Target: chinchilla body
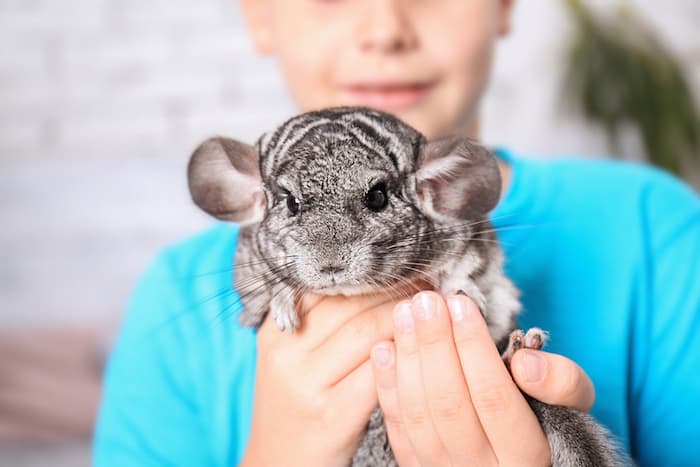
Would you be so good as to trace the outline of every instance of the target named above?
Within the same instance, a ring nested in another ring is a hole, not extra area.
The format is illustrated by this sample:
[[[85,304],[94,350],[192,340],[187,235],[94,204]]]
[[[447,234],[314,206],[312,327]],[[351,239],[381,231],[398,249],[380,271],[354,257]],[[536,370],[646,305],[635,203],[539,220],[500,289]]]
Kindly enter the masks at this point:
[[[503,256],[487,214],[499,200],[501,183],[497,160],[486,148],[465,137],[450,137],[428,142],[420,133],[388,114],[361,108],[338,108],[298,115],[260,138],[254,147],[222,137],[208,139],[194,152],[188,168],[192,199],[203,209],[221,219],[242,223],[236,255],[234,284],[244,308],[239,318],[244,325],[258,327],[269,312],[282,331],[293,332],[301,324],[296,305],[301,292],[349,295],[400,287],[419,281],[447,294],[462,292],[474,300],[483,313],[494,341],[504,351],[520,308],[517,290],[502,271]],[[549,440],[554,465],[625,465],[609,434],[588,415],[566,408],[549,406],[527,398]],[[379,408],[372,415],[365,436],[352,462],[356,466],[395,465]]]

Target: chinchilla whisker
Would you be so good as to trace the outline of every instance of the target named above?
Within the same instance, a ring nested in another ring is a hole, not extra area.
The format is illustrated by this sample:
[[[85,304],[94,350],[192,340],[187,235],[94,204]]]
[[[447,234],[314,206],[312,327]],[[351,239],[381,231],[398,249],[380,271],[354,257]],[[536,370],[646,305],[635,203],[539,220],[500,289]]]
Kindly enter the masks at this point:
[[[388,281],[378,281],[376,283],[378,287],[382,289],[386,292],[390,299],[395,300],[400,300],[406,298],[405,296],[396,284]]]
[[[180,277],[174,277],[174,279],[192,279],[209,276],[226,273],[232,273],[233,271],[262,264],[268,261],[279,260],[288,260],[298,258],[295,254],[282,257],[278,257],[262,258],[258,260],[241,263],[224,268],[217,270],[204,272]]]
[[[290,261],[285,263],[273,265],[268,265],[267,270],[270,272],[275,273],[284,271],[290,268],[294,267],[295,263],[294,261]]]
[[[430,263],[423,262],[409,261],[403,261],[399,262],[396,262],[388,263],[398,268],[404,267],[405,268],[407,267],[424,268],[430,265]],[[424,272],[423,268],[420,272]]]
[[[459,257],[463,257],[459,253],[441,250],[431,247],[433,243],[437,243],[439,241],[448,242],[448,239],[442,239],[440,240],[436,239],[435,241],[415,242],[416,243],[407,244],[394,248],[386,248],[384,251],[385,254],[391,254],[392,256],[401,255],[408,257],[420,257],[421,252],[427,252],[434,251],[451,255],[456,255]]]
[[[473,241],[477,241],[498,243],[499,239],[483,238],[479,238],[469,234],[461,235],[452,234],[451,236],[447,237],[432,235],[427,235],[404,239],[399,241],[394,245],[385,248],[389,249],[397,249],[402,247],[427,244],[437,242]]]
[[[222,322],[230,316],[230,311],[234,308],[238,306],[242,307],[243,306],[241,301],[242,300],[238,299],[234,301],[221,308],[218,312],[211,320],[211,322]]]
[[[244,290],[251,286],[260,285],[266,285],[272,276],[268,273],[263,273],[258,275],[252,276],[242,281],[235,281],[233,285],[236,290]],[[278,268],[272,273],[275,274],[284,272],[287,268]]]
[[[421,258],[414,257],[414,255],[398,253],[399,254],[392,254],[389,258],[385,257],[383,264],[397,267],[403,265],[411,265],[421,267],[426,267],[430,266],[434,263],[431,259]]]
[[[236,285],[235,288],[239,295],[244,298],[249,296],[254,293],[261,293],[265,290],[272,285],[283,282],[283,278],[261,277],[257,277],[253,279],[248,281],[244,284]]]
[[[391,279],[393,284],[397,286],[403,284],[408,284],[410,281],[410,279],[385,271],[380,271],[376,274],[383,278],[387,278]],[[423,272],[418,270],[416,270],[417,275],[422,278],[427,279],[430,283],[430,277]]]
[[[223,307],[215,316],[211,321],[222,321],[230,316],[229,312],[236,307],[240,307],[240,309],[243,309],[243,300],[257,293],[261,293],[260,289],[250,292],[246,294],[239,294],[235,299],[235,300]],[[224,316],[228,314],[229,316]]]
[[[378,288],[384,289],[391,299],[396,300],[400,299],[405,298],[405,294],[400,293],[403,292],[399,289],[399,285],[395,280],[393,281],[382,280],[375,277],[370,278],[371,285],[375,286]]]
[[[243,305],[243,301],[248,298],[253,297],[258,294],[267,293],[268,289],[277,286],[285,281],[281,278],[263,279],[259,282],[259,286],[253,288],[249,290],[243,290],[239,289],[238,297],[231,303],[225,307],[216,315],[215,319],[218,320],[222,319],[227,312],[237,305]],[[277,295],[280,291],[284,291],[284,288],[280,288],[273,296]],[[262,279],[258,277],[257,279]]]
[[[481,238],[475,235],[491,232],[492,231],[483,231],[481,232],[465,233],[460,235],[452,234],[449,236],[439,236],[435,234],[424,234],[410,238],[403,239],[398,241],[393,245],[384,248],[388,251],[414,246],[422,246],[434,243],[444,242],[467,241],[485,243],[492,243],[498,245],[511,245],[513,244],[494,238]],[[493,230],[494,233],[500,230]]]
[[[157,325],[142,336],[145,339],[149,339],[169,325],[173,324],[178,320],[196,311],[201,307],[214,300],[220,299],[224,299],[228,296],[235,296],[235,292],[232,287],[226,287],[220,289],[196,302],[191,306],[189,306],[182,310],[175,312],[162,322]]]
[[[395,286],[395,285],[403,282],[407,282],[406,278],[403,277],[396,274],[391,273],[384,271],[378,271],[377,274],[381,277],[387,277],[393,280],[392,281],[392,282],[387,284],[391,284]]]
[[[386,254],[391,254],[390,258],[406,258],[420,260],[420,254],[429,253],[438,253],[441,255],[452,256],[458,258],[462,258],[463,254],[457,252],[449,251],[442,249],[428,247],[432,242],[425,242],[422,244],[418,244],[406,245],[402,248],[388,249],[383,252]],[[418,253],[413,248],[409,249],[409,247],[419,247]],[[425,261],[432,261],[429,259],[425,259]]]
[[[282,263],[274,264],[269,263],[271,262],[266,262],[264,269],[269,271],[273,271],[275,273],[278,271],[283,271],[294,266],[295,262],[294,260],[290,260]]]
[[[295,263],[293,262],[288,262],[290,263],[286,263],[268,267],[268,270],[274,274],[286,271],[294,267]]]
[[[492,222],[508,218],[516,217],[522,214],[511,212],[509,213],[505,213],[498,216],[490,216],[489,219]]]
[[[410,267],[404,267],[404,268],[412,273],[418,278],[429,280],[431,279],[429,275],[427,275],[424,271],[408,266]],[[400,277],[393,274],[389,277],[395,278]],[[403,281],[406,282],[406,280],[404,277]],[[388,273],[384,275],[388,276]]]
[[[234,293],[232,286],[228,286],[218,290],[212,294],[200,300],[198,300],[195,306],[198,307],[218,298],[224,297],[228,294]]]
[[[487,218],[483,220],[474,222],[474,221],[458,223],[444,226],[437,226],[431,229],[426,230],[420,233],[424,234],[441,233],[447,234],[459,232],[465,230],[472,230],[476,227],[480,225],[485,225],[492,226]],[[493,230],[501,230],[505,228],[516,226],[514,225],[510,225],[506,224]],[[488,229],[483,231],[485,232],[489,231]],[[519,224],[517,226],[521,226]]]
[[[289,266],[288,264],[287,267],[281,268],[276,268],[272,270],[273,274],[265,273],[247,278],[246,280],[234,283],[234,287],[238,290],[244,290],[251,287],[259,288],[256,286],[264,286],[270,284],[270,280],[278,280],[282,281],[283,277],[277,274],[284,272]]]
[[[452,238],[439,238],[424,240],[426,239],[421,240],[420,245],[430,244],[442,242],[453,242],[457,240],[462,240],[462,238],[458,237],[454,237]],[[476,238],[464,238],[463,240],[467,240],[471,242],[490,243],[497,244],[509,244],[508,242],[504,242],[500,240],[496,239]],[[435,251],[443,251],[441,250],[432,250]],[[420,249],[423,250],[423,248]]]
[[[296,255],[285,255],[287,256],[272,257],[266,258],[262,258],[258,260],[235,264],[235,269],[239,269],[243,267],[249,267],[276,261],[287,261],[296,259],[299,257]]]
[[[380,288],[386,292],[392,300],[404,300],[410,298],[410,294],[414,293],[407,281],[398,282],[393,278],[381,277],[373,280],[379,289]]]
[[[537,228],[541,228],[545,224],[519,224],[521,225],[516,225],[497,227],[490,229],[475,231],[474,233],[475,235],[485,233],[496,233],[504,231],[516,230]]]
[[[236,265],[216,270],[198,273],[189,275],[181,276],[176,276],[171,279],[180,280],[194,279],[226,273],[231,273],[235,270],[239,270],[248,267],[250,267],[261,264],[266,262],[264,259],[259,261],[253,261],[245,263],[237,264]],[[277,258],[268,258],[271,259],[279,259]],[[287,259],[291,257],[287,257],[283,259]]]
[[[506,245],[511,247],[516,245],[514,243],[501,240],[491,239],[487,239],[475,238],[477,239],[472,239],[473,242],[484,243],[489,243],[499,245]]]
[[[453,238],[458,235],[470,236],[473,234],[469,231],[457,229],[450,230],[445,229],[441,230],[436,230],[417,232],[406,236],[397,240],[392,244],[399,245],[405,242],[410,242],[412,243],[422,239],[433,238]]]
[[[187,275],[183,276],[179,276],[173,277],[173,279],[180,280],[185,280],[201,278],[227,273],[232,273],[234,270],[233,266],[217,270]]]
[[[417,277],[425,280],[426,282],[431,283],[433,282],[434,278],[427,273],[427,272],[421,269],[418,269],[411,266],[409,266],[405,268],[417,275]]]
[[[271,278],[265,278],[259,277],[255,279],[257,280],[252,280],[243,285],[236,287],[236,291],[239,297],[243,299],[250,296],[254,294],[261,293],[265,291],[267,287],[273,283],[281,282],[281,279]]]

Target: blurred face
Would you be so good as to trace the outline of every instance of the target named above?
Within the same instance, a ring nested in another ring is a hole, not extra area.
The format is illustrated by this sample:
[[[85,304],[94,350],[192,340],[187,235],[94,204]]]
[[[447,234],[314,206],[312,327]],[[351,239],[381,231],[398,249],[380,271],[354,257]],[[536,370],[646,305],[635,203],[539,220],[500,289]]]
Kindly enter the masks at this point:
[[[302,111],[345,105],[367,106],[392,113],[432,138],[450,133],[468,131],[476,113],[479,101],[487,83],[495,41],[508,30],[511,1],[505,0],[242,0],[253,39],[259,52],[277,57],[291,94]]]

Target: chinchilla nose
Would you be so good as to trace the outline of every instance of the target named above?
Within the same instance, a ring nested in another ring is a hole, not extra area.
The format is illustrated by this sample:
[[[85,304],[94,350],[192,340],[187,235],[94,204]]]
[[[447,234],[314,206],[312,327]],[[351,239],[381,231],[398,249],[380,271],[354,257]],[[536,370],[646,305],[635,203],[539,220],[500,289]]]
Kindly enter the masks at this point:
[[[327,262],[320,265],[319,271],[324,274],[337,274],[345,270],[345,265],[339,262]]]

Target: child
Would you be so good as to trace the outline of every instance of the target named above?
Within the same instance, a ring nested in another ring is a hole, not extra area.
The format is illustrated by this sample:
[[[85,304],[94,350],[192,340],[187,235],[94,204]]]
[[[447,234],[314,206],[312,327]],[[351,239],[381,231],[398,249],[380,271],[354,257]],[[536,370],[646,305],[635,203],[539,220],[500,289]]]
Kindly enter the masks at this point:
[[[230,268],[236,244],[236,226],[220,225],[159,255],[137,288],[109,366],[95,446],[96,465],[346,465],[357,447],[370,412],[379,402],[385,412],[391,445],[400,465],[449,464],[550,464],[548,442],[517,388],[545,402],[589,410],[594,400],[589,374],[599,394],[592,413],[612,430],[640,465],[695,463],[694,441],[700,438],[699,353],[692,350],[700,325],[700,291],[696,276],[700,266],[700,200],[685,186],[655,170],[609,162],[565,161],[535,164],[500,150],[504,196],[492,216],[507,255],[507,273],[521,290],[525,311],[520,324],[541,326],[553,334],[550,349],[575,361],[544,352],[519,351],[512,362],[515,385],[501,363],[480,316],[469,299],[424,292],[395,305],[380,295],[305,301],[304,331],[293,335],[279,333],[268,320],[256,334],[226,317],[234,305]],[[242,4],[257,50],[276,56],[300,111],[339,105],[364,105],[391,112],[432,138],[455,132],[478,137],[478,103],[486,85],[495,42],[508,31],[512,0],[244,0]],[[524,228],[507,230],[506,224]]]

